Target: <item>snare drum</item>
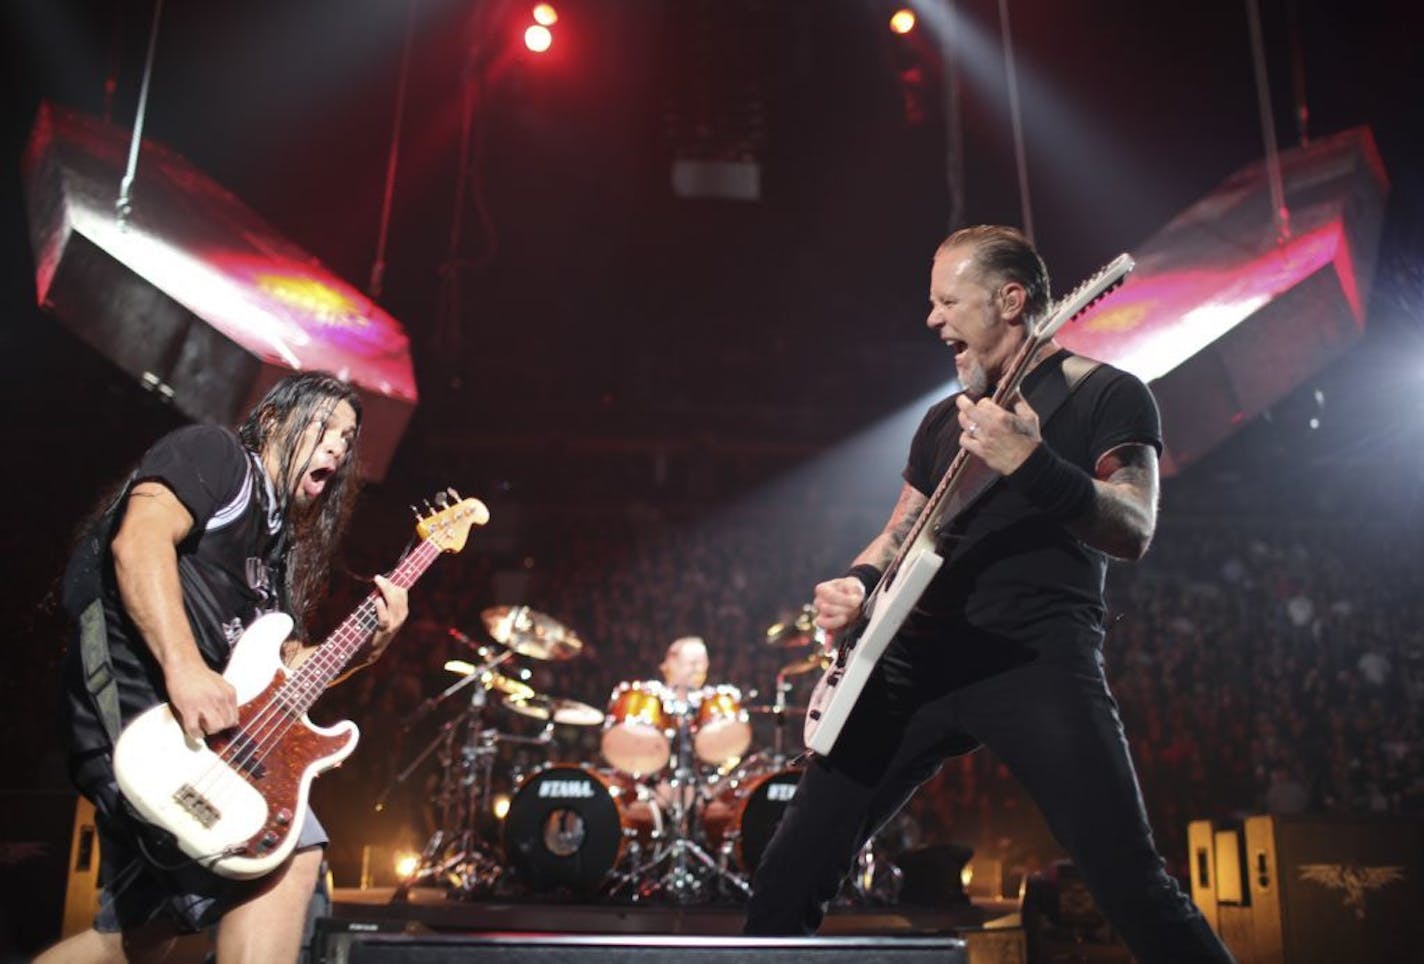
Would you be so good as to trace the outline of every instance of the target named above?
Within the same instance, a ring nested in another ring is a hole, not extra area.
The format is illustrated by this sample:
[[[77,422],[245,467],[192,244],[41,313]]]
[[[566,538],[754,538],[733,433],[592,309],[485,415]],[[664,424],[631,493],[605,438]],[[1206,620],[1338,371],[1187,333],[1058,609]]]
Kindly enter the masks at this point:
[[[696,755],[704,762],[715,765],[723,765],[742,757],[752,743],[752,730],[748,712],[741,706],[741,691],[730,684],[704,688],[699,692],[700,700],[693,729],[693,744]]]
[[[733,774],[725,780],[704,809],[703,821],[707,842],[714,853],[726,849],[733,854],[742,872],[749,875],[755,871],[800,781],[801,769],[769,769],[753,765],[749,770]]]
[[[537,770],[519,785],[510,803],[503,827],[505,854],[521,881],[534,890],[546,892],[561,889],[586,896],[597,892],[634,841],[646,847],[661,831],[661,812],[648,790],[625,775],[574,765],[552,765]]]
[[[664,705],[667,690],[657,681],[621,682],[612,693],[604,723],[601,745],[602,754],[610,764],[620,770],[637,776],[655,773],[667,765],[671,752],[668,717]]]

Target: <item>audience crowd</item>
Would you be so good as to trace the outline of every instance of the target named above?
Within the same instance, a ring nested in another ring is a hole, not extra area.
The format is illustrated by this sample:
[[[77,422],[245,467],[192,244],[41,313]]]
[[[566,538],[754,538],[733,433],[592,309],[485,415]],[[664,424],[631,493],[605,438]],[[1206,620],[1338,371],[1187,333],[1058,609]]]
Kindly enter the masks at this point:
[[[1424,813],[1420,712],[1424,702],[1424,597],[1419,596],[1418,527],[1175,515],[1168,510],[1146,560],[1110,569],[1105,658],[1162,850],[1181,873],[1187,821],[1261,813]],[[883,521],[875,511],[830,508],[812,503],[705,514],[640,506],[622,510],[543,509],[539,526],[484,554],[477,534],[462,556],[439,561],[412,594],[412,621],[381,663],[324,696],[317,717],[353,717],[363,728],[363,744],[342,770],[319,781],[315,802],[332,832],[338,883],[347,883],[364,844],[417,850],[440,821],[440,792],[469,799],[480,768],[462,769],[483,727],[533,737],[543,725],[509,711],[495,693],[477,713],[469,686],[432,706],[431,701],[461,677],[442,668],[448,659],[479,659],[450,629],[488,643],[480,613],[489,606],[523,604],[562,622],[585,642],[577,658],[559,662],[517,658],[537,691],[604,708],[619,682],[656,678],[665,647],[679,635],[702,635],[711,653],[710,683],[736,685],[746,707],[772,703],[777,670],[808,652],[766,645],[766,627],[794,615],[819,579],[837,573]],[[1016,874],[1042,867],[1061,856],[1032,804],[1000,762],[985,750],[950,762],[883,836],[888,849],[939,843],[964,844]],[[600,727],[556,726],[548,747],[501,744],[493,751],[490,794],[510,794],[520,775],[549,762],[606,766],[598,753]],[[334,623],[365,590],[349,577],[340,582],[327,607]],[[772,715],[754,713],[755,752],[770,752],[775,736]],[[352,571],[386,568],[357,543],[348,554]],[[816,673],[792,676],[791,704],[805,704]],[[790,719],[783,735],[789,755],[800,751],[800,717]],[[427,748],[430,755],[399,779]]]

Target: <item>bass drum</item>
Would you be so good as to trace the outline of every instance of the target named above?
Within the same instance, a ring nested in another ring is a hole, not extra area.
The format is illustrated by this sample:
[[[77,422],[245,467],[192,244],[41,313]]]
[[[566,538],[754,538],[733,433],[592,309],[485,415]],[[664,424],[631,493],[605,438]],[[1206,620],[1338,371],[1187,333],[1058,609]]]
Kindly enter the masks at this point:
[[[703,820],[708,844],[714,853],[729,850],[742,872],[749,875],[755,871],[800,781],[801,768],[774,769],[753,759],[720,783],[704,810]]]
[[[649,842],[661,831],[661,812],[646,788],[622,774],[573,765],[552,765],[534,772],[520,784],[510,802],[503,828],[505,854],[520,880],[537,892],[565,891],[584,896],[596,894],[634,841]]]

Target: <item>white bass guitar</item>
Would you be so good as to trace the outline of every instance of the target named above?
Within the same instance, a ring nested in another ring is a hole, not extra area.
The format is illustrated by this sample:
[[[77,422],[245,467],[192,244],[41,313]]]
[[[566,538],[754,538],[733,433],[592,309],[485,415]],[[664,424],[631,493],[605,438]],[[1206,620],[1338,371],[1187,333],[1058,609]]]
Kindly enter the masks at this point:
[[[236,691],[240,723],[197,743],[189,742],[168,704],[158,704],[125,726],[115,746],[114,767],[121,792],[145,820],[172,835],[178,848],[195,862],[226,878],[259,878],[279,866],[294,850],[306,813],[311,783],[317,775],[341,763],[354,749],[360,734],[351,720],[317,728],[306,715],[310,707],[375,632],[377,593],[372,592],[306,661],[290,672],[281,662],[281,647],[293,628],[292,618],[277,612],[257,618],[239,639],[223,675]],[[440,495],[441,508],[420,519],[416,527],[421,540],[388,577],[394,584],[409,588],[441,552],[459,552],[471,527],[486,524],[490,513],[479,499],[463,499],[451,491],[454,501]]]

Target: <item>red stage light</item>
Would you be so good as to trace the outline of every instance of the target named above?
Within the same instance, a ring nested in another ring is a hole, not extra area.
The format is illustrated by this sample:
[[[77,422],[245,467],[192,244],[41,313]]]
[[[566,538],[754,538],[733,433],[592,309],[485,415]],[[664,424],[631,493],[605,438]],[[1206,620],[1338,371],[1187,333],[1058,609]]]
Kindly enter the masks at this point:
[[[556,10],[551,4],[545,3],[540,3],[535,6],[532,11],[532,16],[536,23],[545,27],[549,27],[556,23],[558,19],[558,15]]]
[[[524,41],[527,48],[533,53],[545,53],[552,44],[553,38],[551,32],[543,25],[536,24],[528,27],[524,34]]]

